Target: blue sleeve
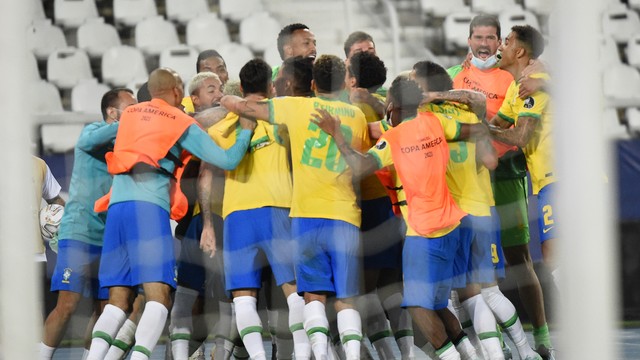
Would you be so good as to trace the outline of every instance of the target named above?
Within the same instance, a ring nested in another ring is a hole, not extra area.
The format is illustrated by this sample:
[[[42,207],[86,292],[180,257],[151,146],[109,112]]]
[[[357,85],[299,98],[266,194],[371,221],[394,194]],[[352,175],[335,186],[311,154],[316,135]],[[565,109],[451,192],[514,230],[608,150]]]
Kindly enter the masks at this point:
[[[180,138],[178,143],[186,150],[203,161],[207,162],[225,170],[233,170],[237,166],[244,156],[246,152],[251,139],[252,131],[243,129],[238,135],[236,142],[230,149],[224,150],[211,139],[209,135],[196,125],[191,125]]]
[[[88,152],[107,144],[115,139],[117,132],[119,123],[117,122],[111,124],[93,123],[86,126],[83,130],[77,142],[77,147],[83,151]]]

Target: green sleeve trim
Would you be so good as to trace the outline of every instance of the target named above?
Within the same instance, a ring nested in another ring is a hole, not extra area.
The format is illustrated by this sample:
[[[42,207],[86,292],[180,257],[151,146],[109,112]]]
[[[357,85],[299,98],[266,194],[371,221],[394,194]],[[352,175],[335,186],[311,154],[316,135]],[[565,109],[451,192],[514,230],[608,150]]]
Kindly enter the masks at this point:
[[[379,340],[383,339],[387,337],[391,337],[392,335],[391,331],[389,330],[383,330],[383,331],[376,333],[368,337],[371,343],[373,343]]]
[[[292,333],[296,331],[304,330],[303,323],[298,323],[291,325],[289,328],[290,332]]]
[[[500,334],[496,331],[492,332],[479,333],[478,336],[478,337],[481,341],[486,339],[493,338],[500,338]]]
[[[391,128],[389,124],[385,121],[380,121],[380,123],[382,127],[385,130],[383,131],[387,131]]]
[[[240,337],[243,338],[248,334],[253,333],[262,333],[263,328],[260,326],[252,326],[245,328],[240,331]]]
[[[382,161],[381,160],[377,153],[370,151],[367,153],[370,154],[375,160],[377,164],[378,168],[379,169],[383,167]]]
[[[276,142],[281,145],[284,145],[284,140],[280,135],[280,129],[279,125],[274,125],[273,131]]]
[[[413,330],[409,329],[404,329],[406,330],[400,330],[395,332],[394,334],[394,338],[397,340],[404,337],[413,336],[414,334]]]
[[[269,117],[268,121],[273,124],[275,124],[274,109],[273,110],[274,105],[272,99],[269,99],[265,102],[267,102],[269,109]]]
[[[315,333],[320,333],[325,334],[328,338],[329,336],[329,331],[327,328],[323,327],[315,327],[308,330],[307,331],[307,335],[310,336]]]
[[[280,68],[279,64],[278,66],[276,66],[272,67],[272,82],[275,82],[276,79]]]
[[[135,352],[139,352],[143,354],[149,358],[151,357],[151,351],[143,346],[137,345],[135,346],[134,346],[132,351]]]
[[[518,319],[518,314],[516,313],[514,313],[514,315],[504,323],[500,323],[500,326],[505,329],[510,327],[516,323]]]
[[[100,331],[96,331],[92,333],[92,338],[98,338],[102,339],[110,345],[113,343],[113,339],[110,335],[105,332]]]
[[[460,137],[460,133],[462,125],[459,121],[456,120],[456,133],[454,138],[450,140],[456,140]]]
[[[191,334],[187,333],[174,333],[176,334],[171,334],[169,338],[171,341],[180,340],[187,340],[187,341],[191,339]]]
[[[128,344],[121,340],[117,339],[110,345],[113,346],[114,346],[126,353],[130,348],[133,344]]]
[[[451,79],[454,79],[463,69],[462,65],[457,65],[447,69],[447,73],[448,73]]]
[[[353,334],[348,334],[350,335],[346,335],[342,336],[341,340],[342,344],[346,344],[349,341],[357,341],[361,342],[362,341],[362,337],[361,335]]]
[[[517,115],[520,117],[529,117],[537,119],[539,119],[541,118],[541,114],[539,113],[534,113],[524,112]]]
[[[499,111],[497,115],[502,119],[512,124],[516,123],[515,122],[515,119],[513,119],[507,116],[500,112]]]
[[[250,143],[250,147],[252,148],[256,146],[257,145],[269,140],[269,137],[265,135],[265,136],[259,138],[254,140],[253,138],[251,142]]]

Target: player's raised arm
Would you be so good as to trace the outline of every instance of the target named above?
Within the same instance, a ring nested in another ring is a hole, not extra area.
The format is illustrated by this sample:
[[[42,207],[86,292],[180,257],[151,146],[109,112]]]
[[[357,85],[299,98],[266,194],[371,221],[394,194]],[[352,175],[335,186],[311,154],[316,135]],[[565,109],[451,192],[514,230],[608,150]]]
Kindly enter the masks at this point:
[[[484,122],[486,117],[486,96],[480,92],[461,89],[459,90],[428,92],[424,94],[424,99],[423,103],[426,103],[436,101],[449,101],[456,102],[468,105],[480,120]]]
[[[312,115],[311,121],[319,126],[323,131],[332,136],[342,155],[347,163],[352,169],[354,178],[359,179],[372,173],[379,168],[377,162],[374,157],[368,154],[363,154],[353,149],[343,136],[341,129],[341,123],[338,117],[331,116],[328,111],[321,109],[317,109],[317,113]]]
[[[223,106],[230,111],[249,118],[258,119],[269,119],[269,106],[267,102],[243,99],[237,96],[230,95],[222,96],[221,103]]]

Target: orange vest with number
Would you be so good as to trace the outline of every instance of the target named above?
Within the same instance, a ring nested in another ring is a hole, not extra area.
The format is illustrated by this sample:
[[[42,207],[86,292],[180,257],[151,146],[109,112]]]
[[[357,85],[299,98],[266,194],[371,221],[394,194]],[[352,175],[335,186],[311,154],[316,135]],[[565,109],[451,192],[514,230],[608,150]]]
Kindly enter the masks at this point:
[[[114,146],[114,150],[105,156],[109,173],[113,175],[131,173],[138,164],[146,164],[143,171],[155,170],[159,173],[165,173],[159,164],[160,159],[169,158],[176,164],[173,174],[166,173],[166,175],[171,177],[170,200],[171,206],[171,219],[178,220],[184,216],[188,207],[187,199],[180,189],[180,179],[185,166],[191,155],[183,151],[179,159],[171,159],[169,152],[190,125],[197,124],[195,120],[178,109],[159,99],[151,99],[153,100],[128,107],[122,115]],[[95,212],[107,211],[111,191],[103,197],[97,200],[94,207]]]
[[[449,150],[439,118],[430,113],[421,113],[412,120],[404,122],[385,133],[383,137],[390,147],[394,165],[402,183],[406,195],[408,215],[407,220],[412,229],[422,236],[426,237],[439,230],[458,224],[461,218],[467,215],[456,204],[449,191],[446,180],[447,165],[449,160]],[[381,145],[380,141],[377,146]]]

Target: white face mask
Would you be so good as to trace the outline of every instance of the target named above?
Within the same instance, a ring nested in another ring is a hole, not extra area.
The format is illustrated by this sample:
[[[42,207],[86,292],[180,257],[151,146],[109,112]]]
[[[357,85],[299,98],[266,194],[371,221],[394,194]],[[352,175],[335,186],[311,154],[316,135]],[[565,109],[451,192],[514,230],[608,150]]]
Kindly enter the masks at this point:
[[[482,70],[486,70],[495,67],[498,61],[496,55],[494,55],[484,60],[483,60],[475,56],[472,56],[471,63],[476,67]]]

